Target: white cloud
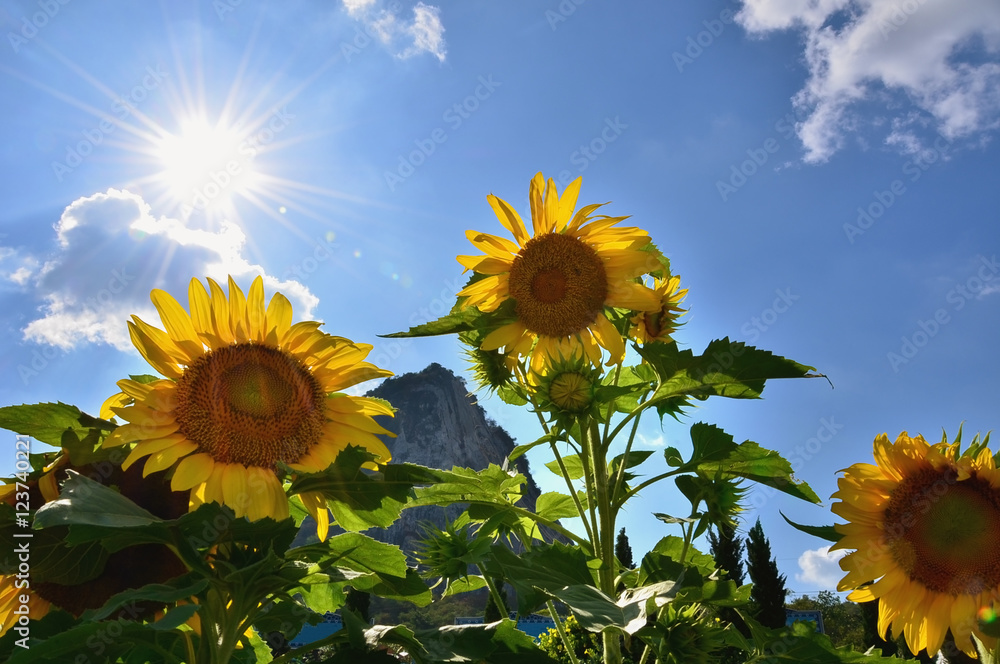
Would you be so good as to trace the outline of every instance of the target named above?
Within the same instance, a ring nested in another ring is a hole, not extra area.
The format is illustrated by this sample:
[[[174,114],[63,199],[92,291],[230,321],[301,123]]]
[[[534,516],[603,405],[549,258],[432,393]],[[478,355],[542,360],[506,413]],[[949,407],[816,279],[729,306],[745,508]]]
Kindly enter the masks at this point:
[[[408,26],[407,31],[413,38],[413,46],[408,49],[400,56],[405,58],[424,52],[431,53],[441,61],[445,61],[446,51],[443,35],[445,31],[440,19],[440,12],[439,8],[426,5],[419,1],[414,10],[414,22]]]
[[[151,288],[162,288],[186,306],[188,283],[192,277],[210,277],[223,284],[231,274],[245,292],[254,277],[262,274],[267,291],[280,290],[292,303],[297,314],[309,318],[318,300],[301,282],[280,280],[265,273],[262,267],[250,263],[244,256],[246,237],[239,227],[225,222],[218,231],[188,228],[182,221],[152,215],[149,205],[140,197],[127,191],[110,190],[77,200],[67,207],[55,226],[59,249],[44,261],[34,274],[8,276],[14,281],[23,276],[23,283],[28,284],[44,302],[39,311],[43,314],[22,329],[25,339],[69,349],[84,343],[106,343],[123,350],[132,348],[125,322],[134,313],[154,325],[161,323],[148,298]]]
[[[376,0],[343,0],[345,8],[350,16],[363,22],[368,33],[377,38],[394,52],[397,58],[406,59],[428,52],[442,62],[446,59],[445,30],[440,18],[440,8],[419,2],[413,7],[413,19],[408,21],[401,17],[399,2],[393,2],[388,9],[376,9]]]
[[[813,550],[807,550],[801,554],[798,560],[800,571],[795,574],[796,581],[811,590],[835,590],[838,583],[844,575],[837,562],[848,553],[844,550],[830,552],[830,547],[826,546]]]
[[[375,4],[375,0],[343,0],[345,8],[351,16],[358,17],[362,15]]]
[[[645,447],[660,448],[665,447],[666,443],[662,434],[658,434],[654,437],[648,437],[641,433],[637,433],[636,439],[640,447]]]
[[[792,100],[806,118],[796,126],[806,151],[806,162],[823,162],[843,146],[845,135],[857,129],[862,121],[856,106],[881,94],[905,96],[908,112],[900,114],[905,120],[914,108],[948,139],[966,137],[1000,127],[1000,4],[993,0],[752,0],[745,0],[737,19],[752,34],[763,35],[776,30],[797,29],[805,33],[805,60],[810,74],[805,86]],[[886,142],[910,152],[922,149],[915,141],[917,133],[893,130]]]

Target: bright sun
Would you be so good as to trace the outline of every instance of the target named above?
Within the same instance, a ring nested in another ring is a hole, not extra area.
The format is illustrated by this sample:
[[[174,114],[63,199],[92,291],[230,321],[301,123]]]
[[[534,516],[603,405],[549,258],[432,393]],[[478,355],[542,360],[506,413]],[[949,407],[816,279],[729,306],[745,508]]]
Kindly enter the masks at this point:
[[[234,194],[243,193],[252,188],[256,175],[252,164],[257,150],[234,129],[221,125],[213,126],[202,118],[182,122],[179,133],[166,135],[157,145],[156,154],[163,169],[155,178],[166,188],[169,194],[182,209],[202,211],[230,205]]]

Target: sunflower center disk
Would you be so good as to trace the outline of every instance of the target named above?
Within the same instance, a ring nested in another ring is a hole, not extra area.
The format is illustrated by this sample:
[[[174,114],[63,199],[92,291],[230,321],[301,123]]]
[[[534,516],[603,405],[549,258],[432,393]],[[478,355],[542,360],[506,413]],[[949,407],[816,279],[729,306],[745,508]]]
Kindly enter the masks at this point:
[[[911,578],[933,591],[952,595],[977,593],[1000,585],[1000,492],[992,487],[989,482],[974,475],[966,480],[956,481],[953,472],[927,471],[903,480],[893,493],[885,513],[885,528],[890,549],[895,559]]]
[[[321,439],[324,420],[324,394],[316,379],[299,361],[279,349],[253,344],[238,344],[209,352],[189,366],[177,383],[177,400],[176,417],[182,433],[217,461],[273,468],[277,462],[295,462]]]
[[[533,333],[555,337],[564,337],[582,331],[594,322],[604,306],[609,290],[607,277],[603,262],[594,249],[579,239],[556,233],[550,233],[530,239],[514,259],[509,274],[509,287],[511,295],[515,300],[518,319]]]

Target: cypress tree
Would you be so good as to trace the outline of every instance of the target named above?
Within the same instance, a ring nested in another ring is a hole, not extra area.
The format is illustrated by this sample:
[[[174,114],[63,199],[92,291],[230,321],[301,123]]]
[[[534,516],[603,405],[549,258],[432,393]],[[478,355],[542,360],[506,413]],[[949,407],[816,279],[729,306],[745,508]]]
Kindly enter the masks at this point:
[[[757,620],[766,627],[777,629],[783,627],[786,623],[785,605],[786,591],[786,577],[778,572],[776,560],[772,558],[770,544],[765,536],[759,518],[754,527],[750,529],[746,543],[747,559],[747,570],[753,585],[750,600]]]
[[[735,582],[738,587],[745,584],[745,577],[742,559],[743,555],[743,541],[736,533],[735,527],[727,524],[717,526],[718,534],[713,531],[709,531],[710,550],[718,568],[726,571],[728,578]]]
[[[616,541],[615,550],[615,554],[619,562],[624,569],[630,569],[635,568],[632,551],[624,526],[619,531]]]

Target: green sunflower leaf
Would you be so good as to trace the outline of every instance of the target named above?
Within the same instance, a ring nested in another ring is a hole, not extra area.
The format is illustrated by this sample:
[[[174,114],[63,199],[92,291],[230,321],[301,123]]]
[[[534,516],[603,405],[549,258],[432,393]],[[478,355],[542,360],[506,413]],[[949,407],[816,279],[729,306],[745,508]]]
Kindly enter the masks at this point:
[[[109,552],[96,541],[77,548],[66,543],[67,528],[61,526],[38,531],[27,531],[23,528],[15,527],[15,517],[14,508],[5,504],[0,504],[0,550],[7,553],[0,555],[0,576],[17,573],[18,557],[10,554],[26,544],[30,550],[31,582],[49,582],[67,585],[75,585],[95,578],[103,571]]]
[[[434,320],[411,327],[407,332],[399,332],[380,336],[386,338],[400,338],[432,336],[465,332],[476,330],[493,330],[505,324],[515,321],[516,317],[514,310],[515,302],[510,298],[494,311],[485,313],[474,307],[465,307]]]
[[[156,661],[165,664],[180,664],[188,660],[185,640],[181,633],[173,629],[164,630],[127,620],[92,622],[74,621],[66,612],[54,611],[39,621],[32,621],[26,649],[15,645],[15,640],[20,638],[15,630],[10,630],[0,642],[0,658],[9,664],[27,664],[101,661],[106,662]],[[185,608],[176,618],[191,610]],[[173,621],[168,614],[163,620]]]
[[[782,378],[817,377],[821,374],[810,374],[813,368],[757,348],[726,339],[712,341],[701,355],[696,356],[689,350],[680,350],[675,343],[656,342],[635,347],[641,356],[654,368],[660,380],[660,386],[651,399],[666,400],[677,397],[691,397],[702,399],[712,396],[723,396],[733,398],[760,398],[766,380]],[[674,401],[672,407],[681,407],[681,403]]]
[[[415,569],[407,569],[405,576],[395,576],[383,574],[359,577],[351,581],[351,585],[358,591],[367,592],[382,598],[393,600],[404,600],[419,606],[430,604],[433,598],[430,589]]]
[[[782,517],[793,527],[800,531],[826,540],[835,543],[839,542],[843,535],[837,531],[833,525],[825,526],[813,526],[796,523],[779,511]]]
[[[664,581],[677,581],[682,575],[687,567],[698,575],[706,577],[712,574],[716,568],[715,560],[710,555],[704,554],[691,546],[685,547],[683,538],[675,536],[668,536],[663,538],[644,556],[639,568],[640,572],[639,579],[640,585]]]
[[[513,505],[521,499],[522,487],[526,480],[524,474],[508,472],[496,464],[491,464],[485,469],[477,471],[467,468],[455,467],[449,471],[433,471],[437,483],[415,489],[416,498],[406,507],[426,505],[448,505],[454,503],[483,503],[504,506]]]
[[[70,525],[74,524],[117,527],[144,526],[164,521],[140,507],[123,495],[72,470],[67,470],[67,479],[62,488],[59,499],[45,504],[35,513],[34,528],[44,528],[57,525]]]
[[[570,480],[575,480],[584,477],[585,473],[585,469],[580,455],[575,454],[573,455],[563,456],[562,459]],[[558,461],[554,460],[545,464],[546,467],[559,477],[563,477],[563,472],[559,465]]]
[[[474,662],[486,664],[557,664],[546,653],[539,648],[532,637],[517,629],[516,621],[505,619],[497,622],[480,625],[449,625],[432,630],[422,630],[415,633],[416,640],[425,650],[416,660],[423,662]]]
[[[61,446],[65,432],[71,431],[80,439],[86,439],[93,428],[103,433],[113,430],[116,425],[84,413],[74,406],[59,402],[17,405],[0,407],[0,427],[22,435],[27,435],[39,441],[55,447]]]
[[[818,504],[822,501],[805,482],[794,479],[792,465],[777,452],[764,448],[749,440],[737,445],[731,436],[719,427],[704,423],[696,423],[690,430],[693,446],[692,459],[679,467],[685,470],[695,470],[704,475],[720,479],[744,478],[772,488],[798,498]]]
[[[149,602],[171,604],[202,592],[208,585],[209,581],[194,574],[189,574],[173,579],[165,584],[150,584],[137,589],[130,589],[110,597],[100,609],[89,610],[82,614],[81,619],[97,621],[104,620],[118,613],[133,620],[148,620],[152,618],[153,610],[138,603]]]
[[[546,519],[554,521],[563,518],[569,518],[579,516],[574,500],[571,496],[558,492],[547,492],[540,495],[537,500],[535,512],[540,516]]]
[[[595,572],[590,565],[599,563],[587,556],[582,549],[555,542],[550,544],[540,544],[525,552],[516,554],[504,546],[494,545],[491,550],[491,560],[483,564],[484,573],[502,577],[516,589],[519,613],[525,615],[535,610],[545,602],[548,596],[568,586],[596,584]]]
[[[469,576],[451,580],[443,594],[445,596],[453,595],[478,590],[487,587],[486,579],[480,575],[469,575]]]
[[[547,444],[558,441],[558,436],[553,433],[549,433],[530,443],[520,445],[515,447],[508,456],[509,461],[514,461],[528,451],[540,445]]]
[[[292,495],[309,491],[318,491],[327,498],[328,505],[338,525],[346,530],[361,531],[373,527],[386,528],[397,519],[404,506],[411,500],[414,487],[419,484],[431,484],[439,481],[438,471],[411,464],[391,464],[381,467],[377,473],[363,468],[364,464],[374,462],[375,456],[360,447],[349,446],[338,455],[334,463],[323,472],[300,476],[292,482],[290,491]]]

